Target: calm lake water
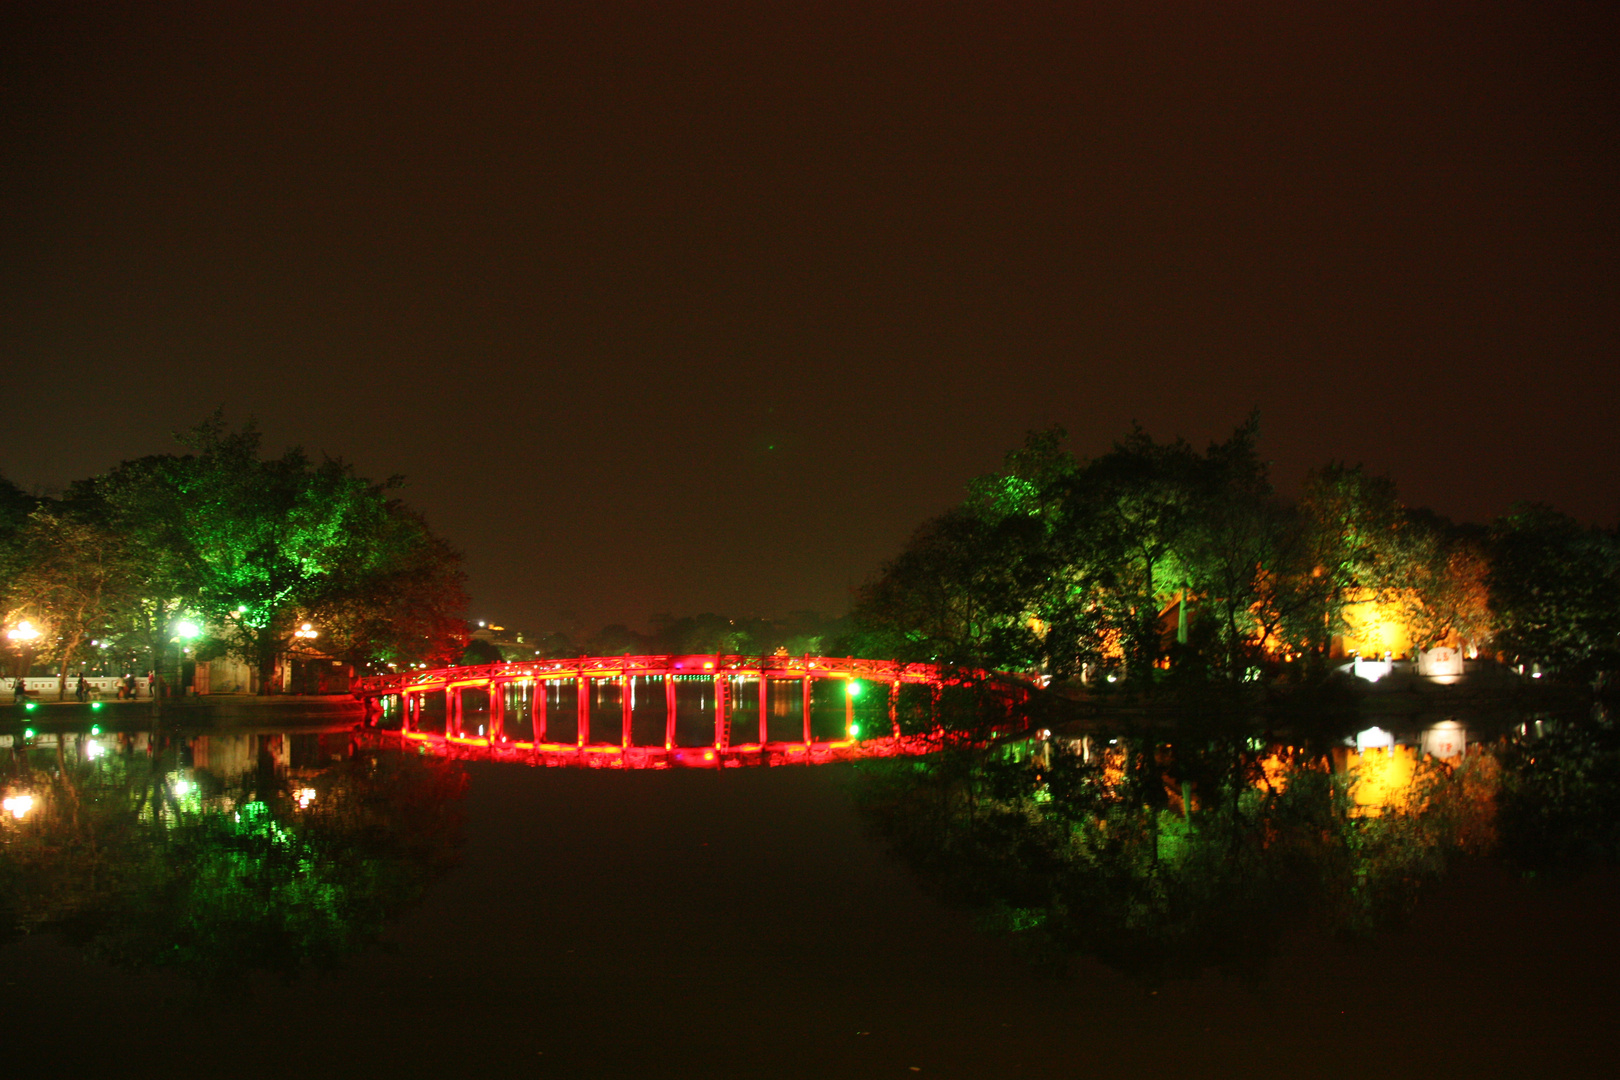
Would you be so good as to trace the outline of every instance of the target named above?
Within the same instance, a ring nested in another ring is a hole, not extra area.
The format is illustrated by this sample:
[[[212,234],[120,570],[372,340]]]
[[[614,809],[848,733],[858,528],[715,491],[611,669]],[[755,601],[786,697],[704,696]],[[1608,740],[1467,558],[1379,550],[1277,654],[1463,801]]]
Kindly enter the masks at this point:
[[[1358,949],[1305,940],[1288,947],[1254,987],[1208,977],[1150,989],[1086,961],[1061,979],[1032,968],[1005,939],[980,934],[970,916],[941,904],[871,838],[848,793],[859,766],[649,771],[541,769],[493,762],[446,762],[353,743],[349,731],[300,728],[155,738],[143,731],[8,750],[7,797],[31,788],[37,801],[6,825],[8,915],[56,926],[0,945],[11,1045],[56,1073],[272,1074],[779,1077],[1317,1076],[1556,1075],[1607,1051],[1616,1006],[1620,880],[1608,873],[1559,884],[1526,883],[1488,865],[1466,867],[1426,897],[1406,929]],[[286,978],[246,968],[286,963],[291,943],[313,946],[332,966]],[[119,893],[142,898],[138,911],[119,910]]]

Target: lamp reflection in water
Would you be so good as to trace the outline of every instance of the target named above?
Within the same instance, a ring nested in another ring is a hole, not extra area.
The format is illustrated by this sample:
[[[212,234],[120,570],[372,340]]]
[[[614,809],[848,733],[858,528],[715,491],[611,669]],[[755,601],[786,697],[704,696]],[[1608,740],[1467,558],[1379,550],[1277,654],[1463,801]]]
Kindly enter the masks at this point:
[[[342,734],[207,736],[177,739],[144,733],[118,736],[118,745],[99,744],[88,735],[60,736],[79,748],[71,755],[62,744],[0,758],[4,846],[17,887],[0,934],[60,931],[92,955],[131,967],[169,966],[217,986],[235,986],[248,971],[292,972],[334,964],[380,937],[388,921],[419,897],[430,881],[453,862],[460,840],[465,771],[457,761],[362,748]],[[273,752],[292,738],[323,740],[308,765],[288,766]],[[226,754],[213,742],[252,743],[242,754]],[[95,875],[79,856],[95,837]]]

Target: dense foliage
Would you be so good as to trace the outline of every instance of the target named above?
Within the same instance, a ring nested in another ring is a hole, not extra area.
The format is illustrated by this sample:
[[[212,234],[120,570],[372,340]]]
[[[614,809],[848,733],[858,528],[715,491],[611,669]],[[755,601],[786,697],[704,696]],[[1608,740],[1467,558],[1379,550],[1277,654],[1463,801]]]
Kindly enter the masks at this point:
[[[1336,463],[1310,472],[1297,499],[1279,496],[1257,451],[1258,424],[1253,418],[1201,453],[1183,440],[1160,443],[1138,427],[1096,460],[1078,461],[1063,449],[1061,429],[1033,433],[1024,447],[1008,455],[1004,472],[975,480],[962,504],[930,520],[860,593],[851,637],[855,653],[1013,670],[1040,670],[1057,680],[1115,671],[1142,686],[1172,666],[1237,683],[1278,672],[1286,660],[1319,673],[1335,639],[1371,612],[1398,621],[1417,650],[1445,643],[1473,649],[1496,648],[1506,660],[1561,668],[1584,675],[1613,667],[1620,624],[1620,546],[1615,531],[1584,527],[1543,507],[1520,508],[1489,529],[1451,523],[1426,510],[1402,505],[1391,480]]]
[[[25,619],[42,631],[34,658],[54,661],[62,675],[86,660],[90,641],[144,658],[145,665],[162,673],[173,661],[178,628],[184,620],[207,630],[197,655],[228,651],[259,670],[261,688],[272,686],[271,673],[304,622],[320,626],[321,651],[362,668],[386,663],[455,662],[466,634],[459,613],[465,604],[459,557],[395,496],[401,481],[370,482],[340,460],[313,460],[298,448],[266,460],[253,425],[233,433],[217,415],[180,439],[189,452],[126,461],[106,474],[76,483],[60,500],[22,500],[14,490],[0,491],[0,557],[8,571],[0,587],[0,604],[9,626]]]

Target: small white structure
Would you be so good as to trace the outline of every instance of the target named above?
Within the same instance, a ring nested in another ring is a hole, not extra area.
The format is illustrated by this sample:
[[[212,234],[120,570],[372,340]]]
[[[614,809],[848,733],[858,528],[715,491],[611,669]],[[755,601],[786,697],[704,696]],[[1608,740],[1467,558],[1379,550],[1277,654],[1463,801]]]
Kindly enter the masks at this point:
[[[1465,754],[1467,741],[1465,728],[1457,722],[1448,720],[1439,723],[1425,730],[1422,734],[1421,746],[1423,752],[1442,759],[1459,758]]]
[[[1438,647],[1432,649],[1419,651],[1417,655],[1417,672],[1420,676],[1429,678],[1437,682],[1450,683],[1461,679],[1464,673],[1464,657],[1462,649],[1450,647]]]
[[[1350,668],[1354,675],[1369,682],[1376,682],[1391,673],[1393,669],[1393,661],[1387,656],[1383,659],[1370,659],[1358,656],[1353,659]]]
[[[1387,750],[1391,750],[1395,744],[1393,733],[1375,726],[1357,733],[1355,738],[1357,754],[1363,753],[1369,748],[1381,748]]]

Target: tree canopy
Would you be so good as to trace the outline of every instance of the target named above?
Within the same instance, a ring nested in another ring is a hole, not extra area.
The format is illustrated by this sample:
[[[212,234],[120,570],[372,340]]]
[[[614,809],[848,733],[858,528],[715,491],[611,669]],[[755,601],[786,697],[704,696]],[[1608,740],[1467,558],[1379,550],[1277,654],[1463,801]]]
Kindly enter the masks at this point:
[[[1138,425],[1096,459],[1077,460],[1064,449],[1061,428],[1033,432],[998,473],[973,480],[962,503],[920,526],[906,547],[861,589],[850,634],[868,654],[1009,670],[1041,670],[1054,678],[1116,670],[1146,686],[1154,671],[1174,664],[1237,682],[1253,678],[1289,659],[1320,658],[1371,614],[1397,617],[1415,649],[1447,642],[1479,648],[1491,643],[1519,658],[1569,666],[1595,660],[1612,668],[1616,612],[1615,533],[1581,527],[1548,511],[1521,509],[1489,529],[1454,525],[1432,512],[1402,504],[1392,480],[1338,462],[1310,471],[1297,499],[1280,496],[1258,451],[1259,421],[1253,416],[1201,452],[1183,440],[1160,443]]]
[[[62,499],[32,511],[24,524],[3,538],[15,568],[4,599],[13,619],[28,613],[51,630],[45,646],[66,672],[92,636],[138,644],[158,672],[181,619],[197,622],[210,633],[203,647],[230,652],[259,670],[263,688],[304,622],[319,626],[322,651],[361,667],[419,662],[454,663],[465,639],[463,579],[459,556],[396,496],[400,478],[372,482],[338,459],[313,460],[299,447],[266,459],[259,433],[251,423],[233,432],[218,414],[178,438],[188,452],[125,461],[107,473],[75,484]]]

